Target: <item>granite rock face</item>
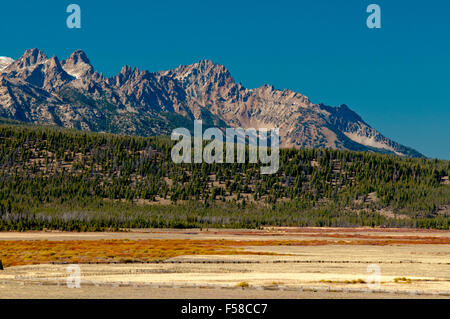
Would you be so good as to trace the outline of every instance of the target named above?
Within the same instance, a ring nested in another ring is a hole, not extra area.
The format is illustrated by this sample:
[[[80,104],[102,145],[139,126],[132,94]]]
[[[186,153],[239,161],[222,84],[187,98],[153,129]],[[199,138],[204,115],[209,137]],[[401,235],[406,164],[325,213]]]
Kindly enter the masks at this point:
[[[49,124],[85,130],[149,136],[169,134],[176,127],[191,127],[194,119],[202,119],[205,126],[256,128],[279,128],[281,147],[321,147],[397,154],[403,156],[423,156],[416,151],[392,141],[363,121],[361,117],[345,105],[334,107],[313,103],[303,94],[289,90],[278,90],[270,85],[249,89],[236,82],[225,67],[207,60],[165,71],[151,72],[126,66],[115,76],[107,78],[95,71],[86,54],[79,49],[62,62],[55,56],[49,59],[45,53],[37,49],[30,49],[16,61],[8,58],[0,59],[0,116],[32,123]]]

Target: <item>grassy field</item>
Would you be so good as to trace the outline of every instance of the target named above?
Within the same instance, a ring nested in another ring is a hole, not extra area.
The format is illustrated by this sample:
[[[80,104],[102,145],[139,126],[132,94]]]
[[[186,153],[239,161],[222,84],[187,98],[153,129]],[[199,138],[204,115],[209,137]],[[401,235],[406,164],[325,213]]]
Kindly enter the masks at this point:
[[[330,298],[367,298],[368,266],[374,264],[380,266],[380,289],[370,296],[374,298],[420,296],[443,296],[450,291],[450,231],[408,229],[336,228],[271,228],[263,230],[136,230],[118,233],[76,233],[52,232],[0,233],[0,250],[5,270],[0,272],[0,289],[4,299],[20,293],[21,297],[32,297],[42,285],[54,287],[47,297],[104,298],[121,298],[127,291],[131,293],[130,297],[146,298],[145,293],[151,293],[153,297],[164,298],[164,294],[181,297],[197,286],[198,295],[214,298],[227,295],[240,298],[263,296],[267,298],[325,297]],[[80,295],[80,291],[68,292],[64,286],[67,275],[66,268],[68,264],[78,264],[81,270],[84,295]]]
[[[450,237],[400,235],[395,236],[389,235],[374,235],[325,233],[316,233],[314,234],[302,234],[307,237],[321,237],[330,239],[288,240],[184,240],[173,239],[131,240],[127,239],[117,240],[99,240],[35,241],[0,241],[0,257],[3,262],[4,267],[51,263],[64,263],[68,264],[87,263],[140,263],[157,260],[162,260],[180,256],[203,255],[234,255],[275,254],[268,252],[261,252],[257,253],[244,250],[242,247],[274,246],[313,246],[336,245],[368,245],[375,246],[398,245],[450,245]]]

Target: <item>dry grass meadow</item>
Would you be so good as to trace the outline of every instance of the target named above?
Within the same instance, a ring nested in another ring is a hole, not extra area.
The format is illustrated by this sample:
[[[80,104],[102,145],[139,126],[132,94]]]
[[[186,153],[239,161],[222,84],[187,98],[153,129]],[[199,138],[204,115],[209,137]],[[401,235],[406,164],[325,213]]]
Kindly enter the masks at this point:
[[[450,232],[444,231],[408,229],[334,228],[270,228],[262,230],[140,230],[116,233],[74,233],[50,232],[0,233],[0,258],[5,269],[0,272],[0,298],[33,298],[41,292],[40,298],[227,298],[372,298],[450,298]],[[81,289],[69,289],[66,285],[68,275],[66,267],[71,264],[78,264],[81,271]],[[380,268],[379,287],[369,286],[371,279],[370,264]]]

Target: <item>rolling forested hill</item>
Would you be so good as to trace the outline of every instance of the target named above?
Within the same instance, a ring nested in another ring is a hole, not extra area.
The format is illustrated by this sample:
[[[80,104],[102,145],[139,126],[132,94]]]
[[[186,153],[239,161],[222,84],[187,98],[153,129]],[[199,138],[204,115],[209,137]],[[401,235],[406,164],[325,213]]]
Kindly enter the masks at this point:
[[[407,158],[372,153],[322,149],[281,149],[279,172],[273,175],[260,175],[259,164],[174,164],[170,158],[172,142],[166,137],[153,137],[149,138],[85,132],[51,127],[26,125],[4,119],[0,123],[0,230],[55,229],[89,231],[109,229],[159,227],[238,227],[291,226],[393,226],[450,229],[450,186],[449,181],[450,161]]]

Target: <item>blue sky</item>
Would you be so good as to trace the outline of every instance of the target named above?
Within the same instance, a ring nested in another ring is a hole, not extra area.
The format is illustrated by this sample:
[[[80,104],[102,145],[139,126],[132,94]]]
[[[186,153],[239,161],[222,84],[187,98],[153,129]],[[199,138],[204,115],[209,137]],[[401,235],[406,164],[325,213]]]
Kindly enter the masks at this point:
[[[62,59],[77,49],[84,49],[96,70],[107,75],[115,74],[126,64],[153,71],[171,68],[206,58],[227,66],[236,81],[249,88],[270,84],[279,89],[287,88],[306,94],[313,102],[333,105],[346,104],[362,116],[365,121],[388,137],[430,156],[450,160],[450,0],[341,0],[211,1],[156,1],[130,0],[126,1],[42,0],[5,2],[0,7],[0,56],[20,57],[27,48],[37,47]],[[373,2],[381,6],[382,13],[382,29],[373,30],[366,27],[366,7]],[[68,15],[65,9],[71,2],[80,5],[82,12],[82,28],[78,30],[67,29],[65,21]]]

